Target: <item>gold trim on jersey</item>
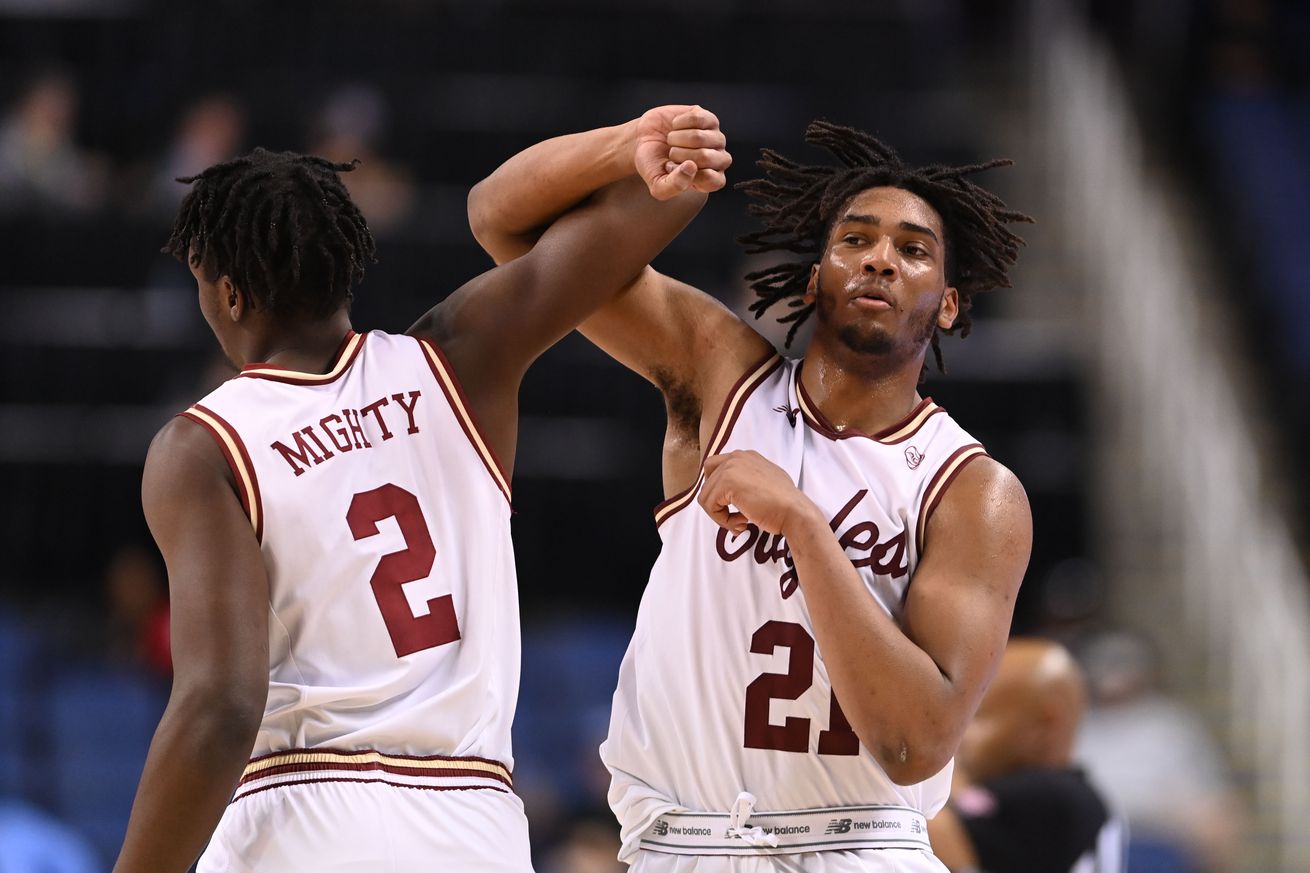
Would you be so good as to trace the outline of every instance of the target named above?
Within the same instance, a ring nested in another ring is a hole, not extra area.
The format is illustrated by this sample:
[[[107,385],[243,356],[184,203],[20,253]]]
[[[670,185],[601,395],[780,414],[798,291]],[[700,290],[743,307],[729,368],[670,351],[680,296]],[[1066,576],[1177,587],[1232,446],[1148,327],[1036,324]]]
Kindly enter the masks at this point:
[[[934,475],[930,482],[922,500],[916,532],[916,542],[918,550],[922,552],[927,523],[937,503],[955,477],[969,461],[988,454],[981,444],[971,444],[958,449]]]
[[[341,752],[316,750],[275,753],[249,762],[243,773],[242,782],[274,768],[339,766],[349,769],[358,769],[364,766],[377,766],[402,770],[421,770],[439,776],[452,771],[480,771],[509,785],[512,781],[510,771],[498,762],[475,758],[433,757],[411,757],[390,755],[375,751]]]
[[[240,376],[262,376],[286,379],[290,378],[298,381],[315,383],[331,381],[338,378],[351,361],[359,345],[363,341],[365,334],[354,333],[345,344],[334,366],[329,372],[322,374],[306,373],[273,366],[253,366],[242,369]]]
[[[452,408],[456,413],[474,447],[478,451],[496,483],[508,500],[511,498],[511,489],[494,454],[486,444],[470,412],[466,407],[460,387],[446,367],[444,360],[433,344],[420,340],[421,345],[432,366],[434,373],[438,374],[443,389]]]
[[[252,527],[257,534],[261,531],[260,502],[253,469],[249,466],[238,437],[227,424],[199,406],[192,405],[184,414],[200,421],[208,427],[212,433],[219,437],[227,451],[235,477],[246,497],[246,502]]]
[[[655,512],[655,520],[657,528],[666,519],[687,505],[698,492],[704,480],[704,460],[718,453],[727,439],[746,399],[758,386],[782,361],[776,353],[771,353],[744,376],[728,399],[704,455],[697,480],[689,489],[658,507]]]

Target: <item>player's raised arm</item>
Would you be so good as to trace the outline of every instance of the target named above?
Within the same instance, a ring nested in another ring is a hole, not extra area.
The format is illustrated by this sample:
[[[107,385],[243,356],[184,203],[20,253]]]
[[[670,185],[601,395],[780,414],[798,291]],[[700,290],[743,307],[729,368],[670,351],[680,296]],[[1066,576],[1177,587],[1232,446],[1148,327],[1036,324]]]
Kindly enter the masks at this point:
[[[531,146],[508,160],[471,190],[467,205],[470,226],[478,243],[501,265],[528,252],[550,223],[603,187],[639,173],[656,199],[667,200],[688,188],[707,193],[723,188],[731,158],[716,115],[698,106],[671,105],[654,108],[628,123],[553,138]]]
[[[548,140],[517,154],[472,190],[469,200],[470,225],[481,245],[500,264],[530,252],[546,224],[605,185],[637,172],[655,196],[663,196],[680,172],[691,174],[691,188],[710,192],[723,186],[731,160],[717,116],[700,106],[658,106],[628,124]],[[670,434],[694,449],[694,466],[699,464],[700,411],[713,423],[728,388],[748,365],[769,351],[769,344],[717,300],[700,290],[648,268],[579,326],[580,331],[607,353],[660,388],[671,410]],[[665,484],[670,493],[685,488],[684,476]]]
[[[115,873],[182,873],[194,863],[223,813],[250,754],[263,713],[268,687],[268,581],[255,534],[235,493],[231,475],[212,438],[197,424],[178,418],[163,428],[149,450],[143,480],[143,506],[149,525],[165,559],[169,577],[174,681],[167,708],[153,738]]]

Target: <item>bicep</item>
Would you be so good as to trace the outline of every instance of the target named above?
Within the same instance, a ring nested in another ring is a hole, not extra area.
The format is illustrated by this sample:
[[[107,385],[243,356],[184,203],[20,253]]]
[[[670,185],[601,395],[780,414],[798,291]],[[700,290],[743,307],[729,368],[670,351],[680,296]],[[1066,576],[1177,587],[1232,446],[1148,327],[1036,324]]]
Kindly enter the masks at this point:
[[[460,288],[411,327],[411,333],[441,342],[460,370],[486,372],[498,382],[514,383],[535,358],[569,332],[640,272],[703,204],[703,194],[685,194],[666,202],[655,201],[636,178],[610,186],[554,222],[527,254],[480,275]]]
[[[177,418],[163,429],[150,448],[143,477],[142,500],[147,521],[168,567],[175,682],[185,687],[189,683],[236,696],[252,697],[266,691],[268,662],[267,647],[268,584],[266,570],[255,534],[235,492],[220,453],[208,434],[189,421]]]
[[[767,342],[717,299],[694,287],[678,281],[647,267],[633,282],[581,324],[578,330],[605,352],[667,393],[670,385],[690,386],[700,395],[715,384],[717,373],[733,378],[770,348]]]
[[[983,456],[967,465],[946,492],[926,526],[924,552],[907,595],[904,617],[905,633],[932,658],[953,691],[960,710],[956,712],[960,730],[974,710],[1005,649],[1016,596],[1031,553],[1031,516],[1026,496],[1015,475],[991,459]]]

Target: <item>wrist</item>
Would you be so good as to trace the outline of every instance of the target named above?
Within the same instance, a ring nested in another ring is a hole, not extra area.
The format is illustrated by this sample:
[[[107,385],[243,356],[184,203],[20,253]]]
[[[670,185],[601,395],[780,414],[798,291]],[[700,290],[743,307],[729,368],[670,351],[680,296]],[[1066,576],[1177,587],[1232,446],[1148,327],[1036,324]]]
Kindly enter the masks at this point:
[[[817,531],[830,532],[827,521],[815,503],[797,488],[795,496],[785,515],[780,533],[790,543],[812,535]]]
[[[605,156],[605,164],[609,181],[617,181],[637,173],[635,158],[638,141],[638,119],[634,119],[608,129],[610,134],[609,143]]]

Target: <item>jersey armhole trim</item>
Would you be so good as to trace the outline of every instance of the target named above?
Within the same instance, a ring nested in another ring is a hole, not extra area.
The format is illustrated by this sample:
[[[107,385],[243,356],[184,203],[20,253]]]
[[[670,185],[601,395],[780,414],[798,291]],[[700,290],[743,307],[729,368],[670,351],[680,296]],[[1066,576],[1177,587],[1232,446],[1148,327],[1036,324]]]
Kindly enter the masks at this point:
[[[415,338],[422,348],[427,363],[462,429],[508,503],[512,504],[511,487],[503,466],[483,436],[453,368],[438,345],[424,338]]]
[[[922,556],[926,531],[929,520],[946,491],[963,469],[973,460],[980,457],[989,457],[983,446],[977,442],[957,449],[933,475],[925,491],[916,531],[916,548],[918,556]]]
[[[768,354],[749,367],[729,391],[709,441],[702,455],[699,473],[695,482],[685,490],[663,501],[654,508],[656,529],[666,520],[688,504],[698,490],[704,478],[704,463],[707,458],[718,453],[727,440],[739,416],[745,401],[758,386],[782,364],[783,358],[771,349]]]
[[[254,467],[244,444],[234,428],[215,412],[199,404],[195,404],[179,415],[197,423],[210,433],[225,457],[237,484],[237,494],[253,528],[257,541],[262,544],[262,537],[264,517],[261,495]]]

